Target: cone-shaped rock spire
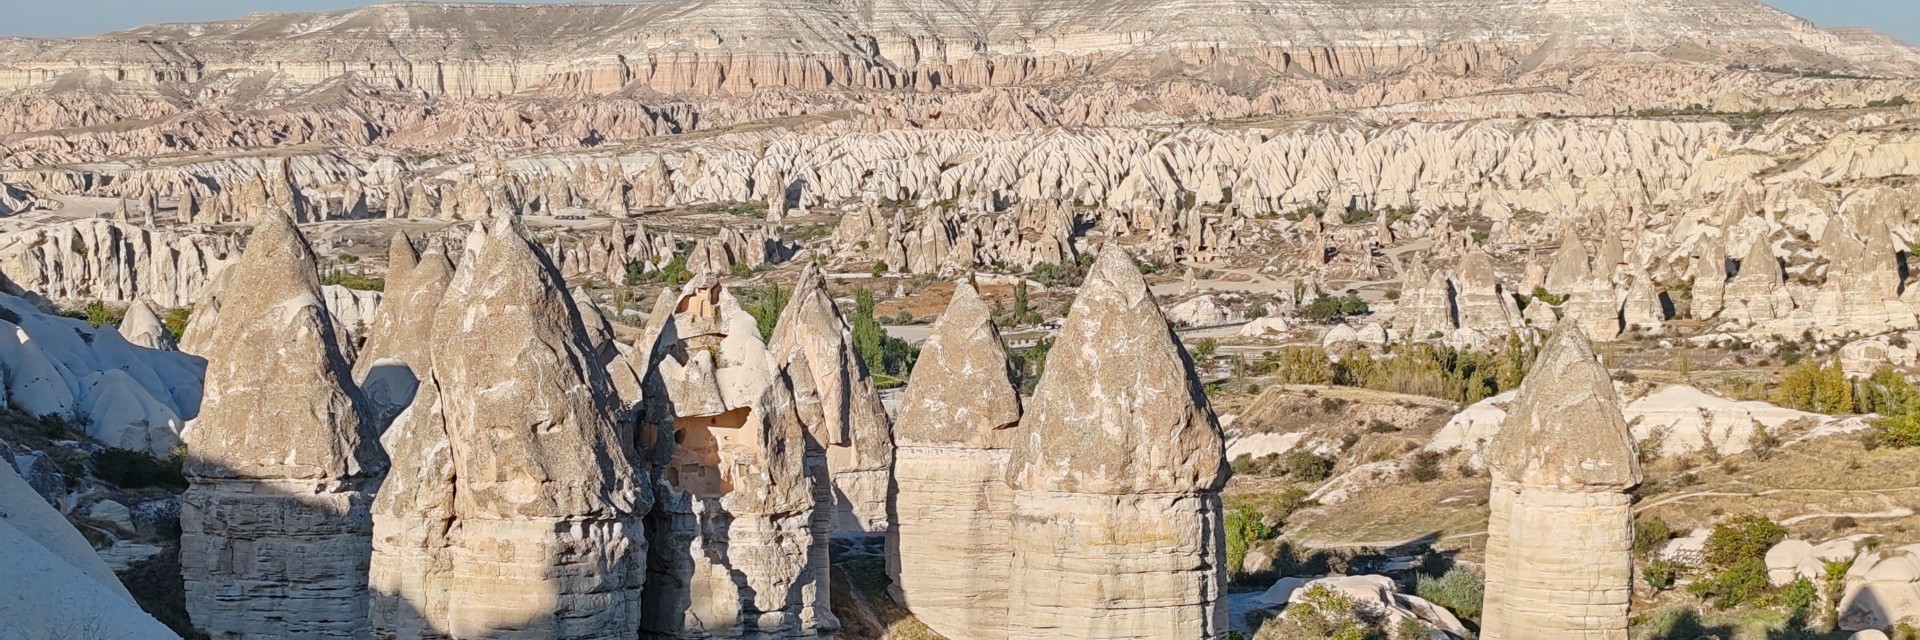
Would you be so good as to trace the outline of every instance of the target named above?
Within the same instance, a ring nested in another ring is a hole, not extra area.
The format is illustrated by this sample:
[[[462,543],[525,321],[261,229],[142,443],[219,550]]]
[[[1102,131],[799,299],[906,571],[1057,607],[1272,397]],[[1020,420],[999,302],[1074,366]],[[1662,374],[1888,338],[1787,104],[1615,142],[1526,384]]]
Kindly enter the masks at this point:
[[[1006,637],[1007,613],[1006,587],[1011,559],[1010,527],[1012,495],[1005,478],[1007,460],[1021,414],[1020,396],[1010,377],[1006,354],[989,307],[969,282],[958,283],[946,312],[936,321],[918,359],[900,411],[894,503],[897,521],[890,535],[889,564],[894,576],[896,598],[913,610],[920,621],[951,640],[988,640]]]
[[[817,487],[833,506],[832,525],[836,534],[884,533],[890,525],[887,503],[894,457],[892,426],[860,356],[854,349],[851,331],[827,290],[825,278],[813,264],[805,267],[793,295],[781,313],[768,347],[776,364],[788,368],[802,378],[795,381],[801,415],[809,430],[810,445],[823,460],[830,475],[825,486]]]
[[[368,631],[366,579],[371,523],[363,483],[383,472],[384,462],[374,442],[329,314],[321,301],[314,254],[284,212],[260,214],[243,258],[228,271],[228,285],[248,295],[225,297],[219,317],[206,327],[207,390],[198,419],[185,432],[191,454],[185,469],[192,486],[183,498],[181,555],[189,611],[196,626],[211,636],[226,638],[354,638]]]
[[[1642,480],[1636,448],[1607,371],[1597,362],[1588,340],[1578,327],[1565,322],[1548,341],[1520,389],[1488,454],[1492,480],[1487,566],[1486,613],[1481,636],[1490,640],[1626,638],[1632,588],[1632,532],[1629,489]]]
[[[1021,640],[1045,638],[1224,638],[1226,634],[1224,552],[1219,492],[1228,475],[1221,432],[1189,362],[1127,252],[1109,247],[1094,263],[1073,305],[1021,426],[1022,439],[1011,455],[1009,479],[1015,493],[1011,535],[1014,553],[1009,582],[1009,638]]]

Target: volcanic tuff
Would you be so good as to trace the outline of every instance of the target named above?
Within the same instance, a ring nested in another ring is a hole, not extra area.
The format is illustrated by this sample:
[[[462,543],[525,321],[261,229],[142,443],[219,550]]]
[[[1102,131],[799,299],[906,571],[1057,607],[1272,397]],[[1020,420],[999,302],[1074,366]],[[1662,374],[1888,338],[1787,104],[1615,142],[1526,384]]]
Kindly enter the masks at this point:
[[[1222,538],[1220,492],[1228,475],[1223,436],[1185,354],[1125,249],[1110,247],[1095,261],[1074,303],[1026,412],[1007,469],[1012,499],[1009,637],[1017,639],[1066,638],[1226,638],[1225,574],[1220,567]]]
[[[1009,376],[1009,368],[1000,333],[993,323],[992,311],[970,283],[961,282],[923,347],[898,414],[894,502],[896,521],[889,537],[889,566],[897,599],[933,630],[952,640],[988,640],[1006,637],[1008,606],[1006,591],[1012,554],[1011,534],[1012,492],[1005,478],[1011,445],[1020,438],[1021,399]]]
[[[354,638],[368,633],[367,585],[371,498],[363,485],[386,469],[328,312],[322,307],[312,251],[286,214],[271,211],[260,214],[248,249],[228,276],[230,285],[249,294],[226,298],[218,321],[204,328],[208,336],[206,394],[199,416],[185,432],[192,453],[184,470],[193,484],[183,499],[181,556],[188,608],[196,626],[212,635],[241,638]]]

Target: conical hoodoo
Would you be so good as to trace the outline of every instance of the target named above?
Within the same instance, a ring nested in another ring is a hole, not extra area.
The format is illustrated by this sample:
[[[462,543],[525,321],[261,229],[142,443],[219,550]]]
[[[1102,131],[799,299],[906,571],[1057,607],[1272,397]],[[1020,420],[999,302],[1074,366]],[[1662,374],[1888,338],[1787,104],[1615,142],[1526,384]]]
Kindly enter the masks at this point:
[[[1129,254],[1111,246],[1096,260],[1048,357],[1045,374],[1028,406],[1010,462],[1009,479],[1014,493],[1008,624],[1012,639],[1218,639],[1227,637],[1226,581],[1220,492],[1229,475],[1221,431],[1188,360]]]
[[[385,292],[353,367],[355,379],[365,394],[375,427],[383,431],[397,414],[408,406],[417,390],[420,378],[429,366],[434,309],[444,295],[454,275],[453,266],[437,242],[424,253],[417,252],[411,238],[401,232],[392,239]]]
[[[192,454],[184,469],[191,485],[182,500],[181,561],[189,613],[196,627],[216,638],[361,638],[369,632],[366,583],[371,530],[367,484],[385,469],[327,309],[322,305],[315,255],[285,213],[260,215],[243,257],[225,274],[227,285],[248,295],[227,297],[217,318],[203,327],[208,364],[201,412],[184,436]]]
[[[1525,379],[1488,453],[1492,480],[1484,616],[1480,637],[1490,640],[1626,639],[1632,591],[1632,518],[1628,491],[1643,480],[1637,451],[1607,371],[1597,361],[1585,334],[1573,323],[1562,323]]]
[[[839,625],[828,610],[825,518],[815,518],[816,510],[831,509],[830,503],[816,503],[814,478],[808,473],[806,434],[794,397],[795,370],[775,363],[761,339],[756,322],[713,277],[701,276],[678,292],[663,292],[648,332],[636,350],[651,358],[643,384],[646,422],[670,436],[655,438],[649,451],[658,465],[658,503],[648,525],[653,545],[646,595],[645,638],[812,638]]]
[[[1007,586],[1012,552],[1010,535],[1012,492],[1006,481],[1007,462],[1021,415],[1020,399],[991,310],[969,282],[957,283],[951,302],[925,342],[900,411],[894,504],[897,520],[890,534],[888,555],[896,599],[914,611],[918,620],[950,640],[997,640],[1007,637]]]
[[[647,545],[641,521],[651,505],[650,478],[633,446],[606,373],[593,363],[584,326],[556,271],[515,218],[502,215],[468,239],[459,270],[433,315],[431,363],[415,401],[397,418],[386,439],[398,464],[380,498],[375,574],[382,576],[375,621],[382,637],[524,638],[629,639],[639,634]]]

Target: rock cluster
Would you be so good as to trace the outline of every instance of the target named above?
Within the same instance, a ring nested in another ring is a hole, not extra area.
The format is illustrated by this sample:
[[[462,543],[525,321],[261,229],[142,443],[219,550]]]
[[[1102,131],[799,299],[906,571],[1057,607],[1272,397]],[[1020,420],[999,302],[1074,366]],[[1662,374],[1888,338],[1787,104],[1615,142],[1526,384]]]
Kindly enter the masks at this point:
[[[1093,265],[1050,354],[1044,375],[1028,407],[1009,464],[1009,483],[1013,491],[1008,625],[1010,638],[1226,638],[1227,630],[1220,496],[1228,474],[1223,436],[1184,353],[1128,253],[1116,247],[1105,250]]]
[[[850,328],[827,290],[826,279],[814,265],[807,265],[779,317],[767,347],[775,365],[792,374],[800,415],[807,426],[809,454],[819,459],[814,465],[829,475],[816,477],[816,488],[824,499],[820,504],[832,505],[832,529],[835,534],[884,534],[890,525],[888,502],[893,485],[894,454],[893,427],[859,353],[855,351]]]
[[[94,219],[44,225],[0,234],[0,272],[19,286],[55,300],[130,302],[142,300],[167,308],[187,306],[196,300],[208,283],[240,254],[236,244],[230,237],[207,234],[183,234],[142,228],[120,222]]]
[[[1009,603],[1006,595],[1012,556],[1012,492],[1005,475],[1011,450],[1020,436],[1021,402],[991,310],[969,282],[957,283],[952,299],[925,342],[899,412],[893,504],[896,517],[888,554],[896,598],[930,628],[951,640],[996,640],[1007,637]]]
[[[395,465],[377,501],[374,564],[380,577],[374,624],[383,636],[403,637],[426,628],[459,637],[627,638],[639,633],[647,541],[642,521],[651,504],[650,475],[639,459],[606,373],[593,362],[580,316],[557,273],[514,217],[502,216],[468,238],[460,267],[434,311],[411,320],[431,319],[431,349],[421,391],[385,437]]]
[[[808,638],[839,625],[828,609],[827,562],[832,503],[822,500],[815,483],[829,481],[809,465],[808,432],[793,391],[797,380],[811,380],[812,373],[777,363],[763,342],[756,322],[714,278],[702,276],[676,292],[663,292],[638,350],[649,362],[644,385],[646,421],[659,432],[651,446],[658,470],[657,505],[647,525],[654,555],[648,564],[644,629],[649,638]]]
[[[174,639],[177,635],[143,611],[86,539],[16,473],[13,464],[0,461],[0,514],[0,558],[10,578],[0,589],[0,618],[6,621],[6,635],[19,638],[60,637],[80,631],[113,638]]]
[[[358,638],[369,633],[366,589],[371,527],[367,481],[378,477],[385,467],[330,316],[322,305],[313,252],[285,214],[268,212],[261,215],[247,251],[228,274],[229,286],[248,295],[225,298],[219,320],[204,328],[208,335],[206,393],[199,417],[185,431],[191,455],[184,470],[192,484],[183,499],[181,556],[188,609],[195,625],[210,635],[231,638]]]
[[[1633,577],[1631,496],[1626,492],[1642,480],[1636,448],[1608,375],[1578,327],[1564,324],[1548,341],[1513,402],[1487,456],[1492,480],[1486,568],[1487,584],[1481,636],[1490,640],[1529,638],[1626,638]]]

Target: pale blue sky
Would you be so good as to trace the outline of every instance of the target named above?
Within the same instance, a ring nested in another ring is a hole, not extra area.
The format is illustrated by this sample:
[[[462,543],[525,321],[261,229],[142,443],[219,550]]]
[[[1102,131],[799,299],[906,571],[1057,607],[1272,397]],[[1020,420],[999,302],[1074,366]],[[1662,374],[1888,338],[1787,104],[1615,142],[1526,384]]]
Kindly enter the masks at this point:
[[[352,0],[0,0],[0,36],[67,36],[93,34],[158,22],[209,20],[236,17],[252,11],[306,11],[336,9],[369,3]],[[1806,17],[1824,26],[1868,26],[1912,42],[1920,42],[1920,0],[1762,0],[1784,10]]]

